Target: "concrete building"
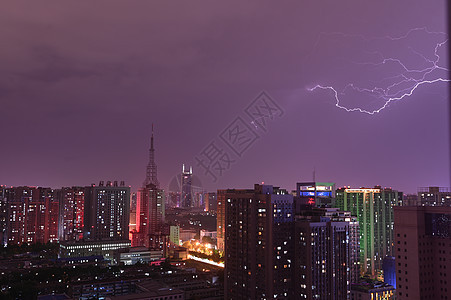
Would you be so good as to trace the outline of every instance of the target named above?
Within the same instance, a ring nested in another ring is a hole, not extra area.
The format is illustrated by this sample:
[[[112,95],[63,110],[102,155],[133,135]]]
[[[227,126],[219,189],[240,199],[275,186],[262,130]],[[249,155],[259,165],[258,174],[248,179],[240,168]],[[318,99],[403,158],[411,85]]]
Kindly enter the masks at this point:
[[[8,205],[6,194],[7,194],[7,190],[6,186],[0,185],[0,245],[3,246],[7,245],[7,232],[8,212]]]
[[[217,246],[220,251],[224,251],[225,249],[224,239],[225,237],[225,216],[226,200],[226,196],[227,190],[218,190],[217,193],[217,215],[216,213],[217,219]]]
[[[84,232],[83,236],[84,240],[99,241],[104,241],[129,240],[129,235],[130,198],[130,187],[126,187],[123,181],[118,185],[117,181],[107,181],[106,186],[102,180],[98,186],[93,185],[85,188],[85,202],[84,225]]]
[[[419,205],[424,206],[451,206],[451,188],[441,187],[422,187],[418,189],[418,199]]]
[[[217,197],[216,192],[210,192],[204,194],[205,204],[205,206],[204,210],[210,212],[215,213],[217,209]]]
[[[133,265],[137,263],[147,264],[153,261],[157,261],[163,259],[163,251],[159,250],[149,250],[145,247],[133,247],[129,249],[129,252],[124,252],[120,253],[120,263],[123,263],[125,265]]]
[[[63,187],[59,194],[60,209],[59,214],[59,226],[58,235],[60,241],[78,241],[83,238],[84,222],[85,189],[84,187]]]
[[[293,257],[294,253],[292,236],[293,232],[293,197],[284,190],[268,185],[257,185],[253,189],[245,190],[231,190],[218,191],[218,199],[225,202],[225,299],[259,299],[266,298],[293,299],[293,274],[294,266]]]
[[[178,226],[170,226],[170,242],[175,245],[180,245],[180,227]]]
[[[33,187],[12,187],[2,191],[3,195],[2,203],[6,205],[7,216],[5,234],[4,240],[8,243],[15,244],[30,243],[38,243],[56,242],[58,239],[58,226],[59,204],[57,190],[53,190],[49,188]]]
[[[158,247],[150,241],[162,235],[162,229],[164,217],[164,191],[151,184],[147,186],[139,189],[137,195],[136,229],[139,235],[141,236],[138,243],[132,245],[134,246]]]
[[[395,240],[395,253],[397,276],[396,280],[397,288],[397,299],[403,300],[404,299],[451,299],[450,277],[451,265],[451,206],[412,206],[410,207],[395,207],[394,214],[395,226],[394,230]]]
[[[117,264],[119,261],[119,252],[127,252],[131,246],[131,242],[128,240],[110,240],[108,241],[81,241],[77,242],[73,241],[67,242],[60,242],[60,248],[59,257],[62,258],[89,257],[102,255],[105,259],[110,261],[110,264]]]
[[[402,198],[402,193],[390,188],[383,188],[377,186],[374,188],[357,188],[359,189],[343,188],[337,189],[335,206],[344,211],[350,211],[353,216],[356,216],[360,226],[360,263],[362,272],[371,275],[374,279],[380,273],[382,273],[382,261],[387,256],[392,256],[394,247],[393,230],[394,223],[393,212],[393,207],[397,205]]]
[[[305,210],[296,216],[294,242],[295,253],[293,257],[295,264],[294,280],[295,284],[295,299],[349,299],[351,284],[359,281],[359,271],[358,256],[359,252],[358,235],[358,221],[348,212],[343,212],[336,209],[328,209],[321,209]]]

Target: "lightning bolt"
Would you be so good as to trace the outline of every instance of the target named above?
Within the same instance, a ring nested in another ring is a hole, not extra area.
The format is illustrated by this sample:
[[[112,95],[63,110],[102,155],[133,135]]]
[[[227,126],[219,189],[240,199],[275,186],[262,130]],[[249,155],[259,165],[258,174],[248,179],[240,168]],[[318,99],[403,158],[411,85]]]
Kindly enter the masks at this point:
[[[427,28],[414,28],[402,36],[394,37],[389,36],[368,38],[362,35],[351,35],[337,32],[331,33],[322,33],[321,36],[338,36],[350,38],[358,38],[365,41],[374,41],[387,39],[393,41],[397,41],[405,39],[414,32],[422,31],[429,35],[442,35],[446,38],[435,44],[434,53],[433,52],[434,59],[429,59],[423,54],[410,47],[408,49],[424,63],[425,67],[418,69],[410,69],[400,58],[392,57],[386,57],[380,52],[376,51],[370,54],[377,55],[377,62],[354,62],[354,64],[364,65],[374,67],[380,67],[386,65],[392,65],[400,70],[397,75],[385,78],[376,85],[371,88],[360,87],[353,83],[349,83],[341,90],[331,85],[327,85],[317,84],[313,87],[306,89],[311,92],[319,89],[332,91],[335,99],[335,106],[348,112],[358,112],[373,115],[388,107],[391,102],[401,100],[412,95],[420,86],[434,84],[440,82],[450,82],[450,79],[433,74],[441,71],[450,72],[447,68],[440,66],[440,56],[438,52],[448,41],[446,33],[429,31]],[[369,95],[378,99],[381,99],[383,104],[379,108],[372,110],[368,110],[361,107],[347,107],[341,104],[341,98],[349,92],[355,92],[360,94]],[[385,82],[393,82],[390,84],[382,84]],[[318,38],[315,49],[319,42]]]

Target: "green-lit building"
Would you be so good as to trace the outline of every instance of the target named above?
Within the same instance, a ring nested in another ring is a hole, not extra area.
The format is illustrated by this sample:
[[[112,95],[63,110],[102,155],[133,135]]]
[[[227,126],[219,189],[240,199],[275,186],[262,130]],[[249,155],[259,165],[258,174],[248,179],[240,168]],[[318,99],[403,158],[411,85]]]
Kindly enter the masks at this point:
[[[357,217],[360,225],[360,263],[362,272],[374,276],[382,269],[382,263],[385,256],[393,256],[394,244],[393,230],[394,224],[393,206],[396,206],[402,198],[402,193],[390,188],[383,188],[377,186],[374,188],[360,188],[356,189],[346,188],[341,188],[336,190],[336,199],[335,206],[344,211],[350,211],[352,215]]]

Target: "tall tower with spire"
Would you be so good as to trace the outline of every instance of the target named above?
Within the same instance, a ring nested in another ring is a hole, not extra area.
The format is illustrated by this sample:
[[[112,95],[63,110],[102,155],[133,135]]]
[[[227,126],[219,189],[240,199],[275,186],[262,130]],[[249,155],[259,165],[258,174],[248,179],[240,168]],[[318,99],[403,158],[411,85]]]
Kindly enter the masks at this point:
[[[132,246],[144,246],[149,248],[162,250],[165,242],[165,234],[162,233],[164,222],[165,209],[164,204],[164,191],[159,188],[159,183],[157,177],[157,167],[155,161],[154,139],[153,124],[152,125],[152,130],[151,143],[149,153],[149,162],[147,166],[146,178],[142,187],[138,189],[137,196],[136,221],[136,230],[131,234],[132,238]]]
[[[157,178],[157,167],[155,161],[154,137],[154,127],[152,123],[152,128],[151,143],[149,153],[149,162],[147,166],[146,174],[146,178],[143,184],[144,188],[145,187],[150,184],[151,184],[155,185],[158,189],[159,185],[159,182]]]

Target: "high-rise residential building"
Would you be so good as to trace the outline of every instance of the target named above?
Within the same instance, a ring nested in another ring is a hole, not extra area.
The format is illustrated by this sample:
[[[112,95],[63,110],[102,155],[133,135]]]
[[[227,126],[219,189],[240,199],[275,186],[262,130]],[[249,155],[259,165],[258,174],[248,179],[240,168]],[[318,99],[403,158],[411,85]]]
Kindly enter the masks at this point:
[[[8,213],[7,198],[6,196],[7,190],[6,186],[0,185],[0,246],[5,246],[7,243],[7,231]]]
[[[225,237],[225,218],[226,200],[226,196],[227,190],[218,190],[217,193],[217,214],[216,212],[217,220],[217,246],[220,251],[224,251],[225,249],[225,243],[224,245]]]
[[[254,189],[246,190],[218,190],[218,199],[225,199],[225,299],[293,299],[294,294],[293,283],[294,256],[293,241],[293,197],[284,190],[267,185],[255,185]]]
[[[59,241],[80,241],[83,237],[84,223],[85,187],[77,187],[63,187],[59,192],[60,205],[59,220]]]
[[[406,206],[404,207],[395,207],[394,212],[394,219],[395,223],[394,232],[396,271],[397,299],[401,300],[406,299],[420,300],[427,299],[451,299],[450,275],[451,269],[451,206]]]
[[[345,211],[350,211],[352,215],[357,217],[360,227],[360,259],[361,271],[374,277],[378,275],[378,272],[382,272],[382,261],[387,256],[392,256],[394,247],[393,232],[394,221],[393,214],[393,207],[397,205],[402,199],[402,193],[390,188],[383,188],[377,186],[374,188],[360,188],[356,189],[348,188],[341,188],[336,190],[336,201],[335,206]]]
[[[295,253],[293,257],[295,265],[294,279],[295,285],[295,299],[349,299],[351,284],[358,282],[360,272],[358,263],[359,255],[358,233],[359,229],[357,218],[351,216],[350,212],[343,212],[333,208],[306,210],[296,215],[294,242]]]
[[[58,226],[59,204],[58,197],[54,195],[56,191],[49,188],[33,187],[12,187],[4,191],[4,198],[6,202],[8,214],[6,228],[6,241],[11,244],[34,243],[40,243],[53,242],[58,240]]]
[[[451,188],[443,187],[422,187],[418,189],[418,199],[419,205],[426,206],[451,206]]]
[[[307,203],[314,206],[319,207],[331,207],[334,205],[335,191],[335,183],[329,182],[304,182],[296,184],[296,195],[300,198],[302,203]]]
[[[192,184],[192,175],[193,177],[192,167],[188,168],[190,169],[185,169],[185,165],[183,164],[182,168],[181,181],[181,207],[186,208],[192,208],[194,204],[193,202],[194,198]]]
[[[170,242],[175,245],[180,245],[180,227],[178,226],[170,226]]]
[[[360,273],[359,262],[359,225],[356,217],[352,217],[350,212],[340,211],[336,208],[315,208],[310,205],[300,206],[295,203],[302,200],[282,189],[268,185],[256,185],[252,189],[238,190],[234,189],[218,190],[218,217],[221,205],[224,207],[225,273],[225,299],[349,299],[351,283],[357,282]]]
[[[205,209],[203,210],[214,213],[217,211],[217,197],[216,192],[207,192],[209,193],[205,193],[204,197],[205,199]]]
[[[130,187],[126,187],[122,180],[119,185],[117,181],[112,182],[108,181],[105,185],[102,180],[98,186],[93,185],[85,188],[84,234],[83,235],[84,240],[96,241],[117,240],[128,240],[129,236],[130,196]]]

